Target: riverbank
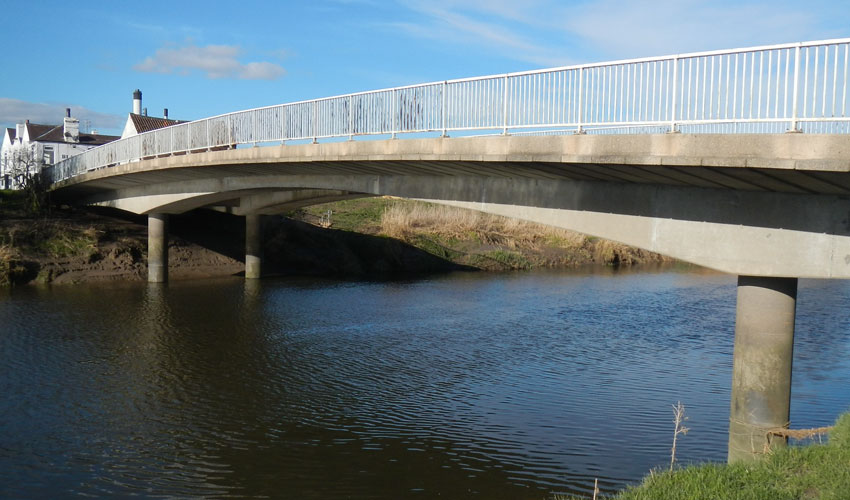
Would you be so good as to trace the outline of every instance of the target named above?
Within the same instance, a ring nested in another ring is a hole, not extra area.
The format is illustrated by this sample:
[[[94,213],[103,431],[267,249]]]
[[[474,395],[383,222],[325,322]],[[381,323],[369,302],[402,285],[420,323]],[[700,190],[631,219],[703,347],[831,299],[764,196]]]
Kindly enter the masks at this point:
[[[377,236],[393,238],[459,265],[485,270],[508,270],[550,268],[565,268],[589,265],[607,265],[611,266],[670,263],[672,259],[640,249],[558,228],[464,209],[388,197],[366,198],[308,207],[290,214],[294,218],[306,221],[329,221],[331,227]]]
[[[264,231],[264,273],[268,275],[297,275],[330,276],[354,279],[379,279],[403,275],[418,275],[464,270],[503,270],[576,267],[587,265],[628,265],[670,262],[662,256],[566,231],[485,214],[390,198],[368,198],[315,206],[266,219]],[[105,209],[54,208],[48,213],[34,216],[27,213],[21,195],[4,191],[0,195],[0,285],[146,279],[147,218]],[[170,216],[169,271],[171,280],[233,275],[244,271],[244,218],[208,210]]]
[[[842,499],[850,498],[850,411],[838,417],[834,428],[829,432],[827,444],[814,443],[804,446],[791,446],[773,453],[760,461],[751,463],[719,464],[712,463],[688,467],[671,472],[665,471],[651,473],[640,485],[628,489],[610,498],[618,500],[708,500],[737,499],[755,500]],[[556,500],[577,500],[582,497],[556,496]]]

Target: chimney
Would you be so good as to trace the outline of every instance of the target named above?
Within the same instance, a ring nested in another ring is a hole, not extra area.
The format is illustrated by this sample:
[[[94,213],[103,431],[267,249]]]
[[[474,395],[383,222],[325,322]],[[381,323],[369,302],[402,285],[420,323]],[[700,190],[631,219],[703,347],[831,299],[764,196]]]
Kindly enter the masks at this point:
[[[23,141],[24,132],[25,128],[25,124],[23,123],[19,123],[17,124],[16,125],[16,138],[19,143]]]
[[[143,108],[142,110],[142,114],[143,116],[147,116],[148,115],[147,108]]]
[[[164,108],[164,119],[168,120],[168,108]]]
[[[71,117],[70,108],[66,108],[66,115],[64,118],[63,123],[64,141],[70,143],[79,143],[79,120]]]
[[[133,93],[133,113],[138,115],[141,114],[142,104],[142,93],[138,88]]]

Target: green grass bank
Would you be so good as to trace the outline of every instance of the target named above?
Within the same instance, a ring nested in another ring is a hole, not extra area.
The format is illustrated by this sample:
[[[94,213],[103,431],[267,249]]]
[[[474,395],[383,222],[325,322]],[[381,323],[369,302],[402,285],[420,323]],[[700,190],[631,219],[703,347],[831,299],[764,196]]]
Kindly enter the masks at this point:
[[[654,472],[647,476],[641,484],[627,489],[612,497],[597,497],[621,500],[825,500],[850,500],[850,411],[839,417],[825,444],[814,443],[803,446],[790,446],[770,454],[759,461],[750,463],[694,465],[675,470]],[[555,500],[576,500],[589,497],[580,497],[555,495]]]

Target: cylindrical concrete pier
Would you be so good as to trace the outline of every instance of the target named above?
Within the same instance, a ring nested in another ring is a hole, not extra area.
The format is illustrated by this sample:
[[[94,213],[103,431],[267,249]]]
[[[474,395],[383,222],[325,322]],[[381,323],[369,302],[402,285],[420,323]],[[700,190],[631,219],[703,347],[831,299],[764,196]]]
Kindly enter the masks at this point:
[[[246,245],[245,268],[245,278],[250,279],[256,279],[261,277],[262,249],[262,215],[246,215]]]
[[[772,278],[739,276],[738,282],[728,453],[728,462],[753,460],[775,448],[786,445],[786,439],[769,434],[771,429],[787,428],[789,424],[792,364],[797,286],[797,278]]]
[[[167,214],[149,214],[148,225],[148,281],[152,283],[162,283],[167,282],[168,276],[168,249]]]

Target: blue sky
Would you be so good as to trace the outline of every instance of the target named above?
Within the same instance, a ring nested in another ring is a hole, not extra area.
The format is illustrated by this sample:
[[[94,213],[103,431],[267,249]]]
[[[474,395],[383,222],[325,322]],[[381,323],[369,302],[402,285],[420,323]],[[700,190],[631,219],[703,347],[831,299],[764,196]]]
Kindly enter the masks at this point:
[[[109,1],[72,2],[2,0],[0,41],[5,48],[0,81],[0,126],[10,127],[27,118],[36,123],[60,123],[66,106],[72,108],[73,115],[100,132],[118,134],[131,108],[133,89],[140,88],[150,115],[161,116],[164,107],[172,118],[191,120],[242,109],[394,86],[599,61],[850,36],[850,0],[648,0],[326,0],[269,2]]]

